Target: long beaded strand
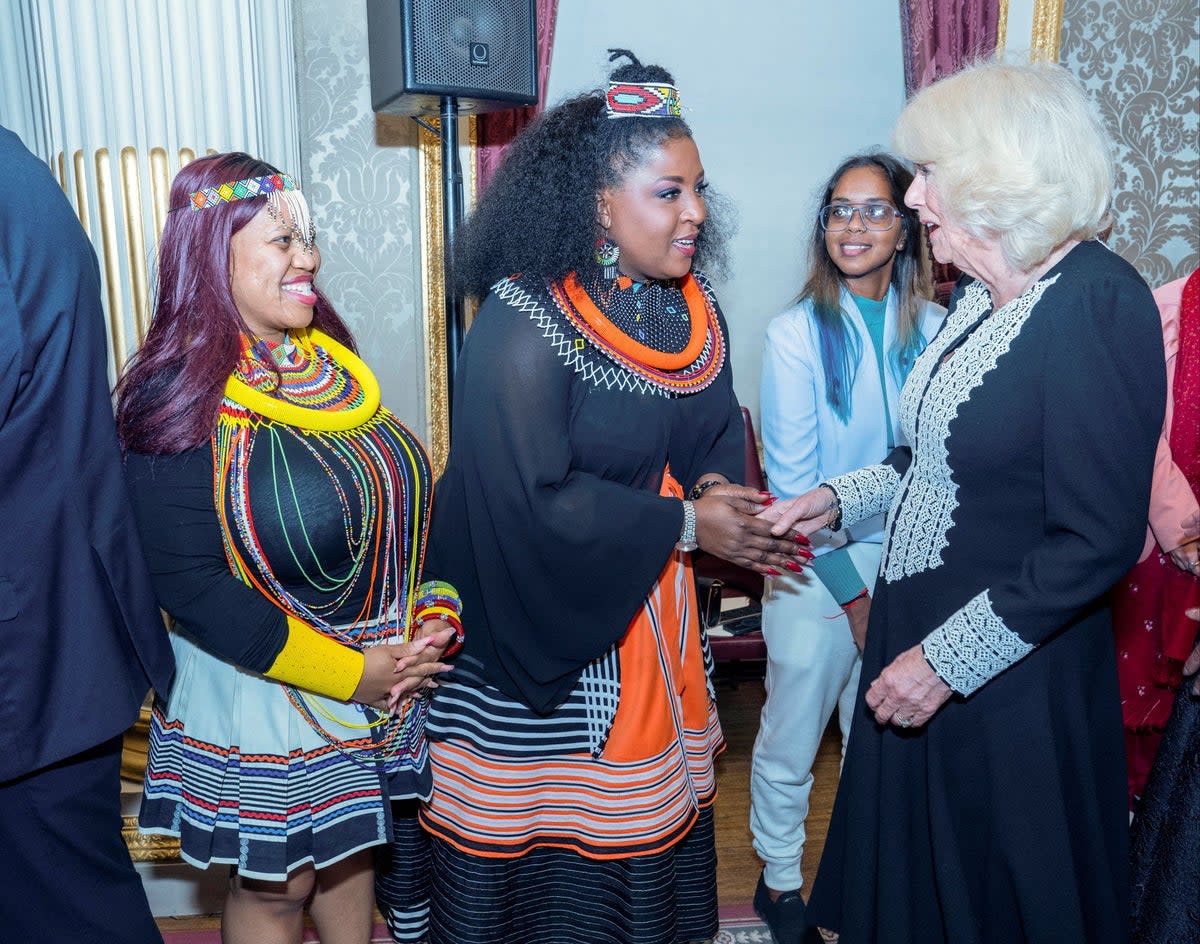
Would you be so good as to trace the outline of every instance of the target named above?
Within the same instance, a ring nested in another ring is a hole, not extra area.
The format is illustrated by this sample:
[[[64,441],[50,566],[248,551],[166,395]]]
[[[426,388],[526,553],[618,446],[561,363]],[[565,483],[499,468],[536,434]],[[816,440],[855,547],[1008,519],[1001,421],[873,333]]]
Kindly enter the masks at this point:
[[[276,421],[226,398],[214,434],[214,498],[221,521],[227,556],[235,573],[293,615],[339,641],[361,647],[384,641],[404,641],[412,636],[411,612],[424,551],[423,514],[431,486],[428,462],[418,443],[382,408],[368,422],[344,431],[313,431]],[[261,364],[262,349],[247,345],[237,376],[246,385],[290,405],[324,412],[356,409],[364,402],[362,385],[321,346],[304,337],[297,343],[293,359],[272,364],[278,373]],[[365,723],[340,720],[305,692],[286,686],[288,699],[316,732],[357,763],[384,763],[385,771],[424,748],[419,721],[429,706],[411,699],[395,716],[378,716],[364,708]],[[302,444],[328,478],[342,515],[351,565],[345,575],[330,574],[314,552],[282,440],[286,434]],[[275,513],[294,563],[310,587],[335,598],[322,604],[307,603],[286,589],[275,576],[256,535],[250,502],[249,465],[259,433],[268,435]],[[349,626],[338,630],[329,621],[364,579],[369,587],[359,612]],[[350,476],[360,523],[355,529],[352,500],[319,449],[318,442]],[[329,731],[321,718],[345,729],[367,730],[366,736],[342,738]],[[315,574],[303,566],[296,547],[305,547],[316,566]],[[398,528],[391,508],[400,511]]]

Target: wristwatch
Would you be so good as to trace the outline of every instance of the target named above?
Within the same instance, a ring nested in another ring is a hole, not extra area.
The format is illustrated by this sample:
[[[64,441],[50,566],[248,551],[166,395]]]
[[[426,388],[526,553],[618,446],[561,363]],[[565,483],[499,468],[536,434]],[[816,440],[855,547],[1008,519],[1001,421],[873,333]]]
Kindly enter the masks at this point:
[[[684,521],[679,540],[675,545],[676,549],[685,552],[690,552],[699,549],[696,540],[696,517],[693,502],[689,500],[683,500]]]

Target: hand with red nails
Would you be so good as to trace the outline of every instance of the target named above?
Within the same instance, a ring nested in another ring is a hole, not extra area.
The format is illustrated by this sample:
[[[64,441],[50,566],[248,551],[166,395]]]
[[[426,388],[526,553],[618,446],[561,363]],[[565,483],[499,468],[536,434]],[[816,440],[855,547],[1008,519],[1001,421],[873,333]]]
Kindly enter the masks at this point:
[[[780,576],[784,570],[799,572],[812,555],[803,544],[791,537],[780,537],[772,534],[770,521],[759,515],[776,501],[775,496],[748,487],[725,484],[707,488],[701,497],[694,502],[696,517],[696,540],[701,549],[738,565],[765,575]]]

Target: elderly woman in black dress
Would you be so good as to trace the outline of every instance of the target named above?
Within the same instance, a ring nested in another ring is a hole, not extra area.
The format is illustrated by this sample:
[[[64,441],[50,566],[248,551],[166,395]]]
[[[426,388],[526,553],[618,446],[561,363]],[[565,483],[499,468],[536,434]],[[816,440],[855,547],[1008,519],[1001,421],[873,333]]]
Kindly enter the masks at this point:
[[[1160,327],[1151,293],[1131,267],[1094,238],[1107,225],[1113,174],[1106,133],[1078,83],[1058,66],[986,63],[936,83],[914,98],[899,118],[895,144],[918,170],[906,199],[927,228],[934,257],[964,270],[944,326],[916,363],[902,395],[901,420],[912,447],[766,510],[779,532],[839,528],[886,509],[885,543],[864,658],[860,701],[825,852],[809,906],[809,920],[846,944],[998,944],[1126,941],[1128,934],[1127,847],[1122,734],[1107,591],[1137,558],[1142,543],[1152,465],[1166,397]]]

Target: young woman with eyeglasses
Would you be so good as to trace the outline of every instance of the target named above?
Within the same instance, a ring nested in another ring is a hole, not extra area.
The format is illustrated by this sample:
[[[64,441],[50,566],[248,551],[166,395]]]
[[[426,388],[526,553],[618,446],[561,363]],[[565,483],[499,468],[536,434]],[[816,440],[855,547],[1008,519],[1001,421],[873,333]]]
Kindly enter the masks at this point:
[[[900,437],[897,413],[898,394],[912,364],[943,319],[944,309],[927,300],[929,281],[925,241],[916,216],[902,201],[913,175],[889,154],[858,154],[842,162],[826,183],[813,221],[808,275],[796,304],[772,321],[767,332],[762,375],[761,415],[766,471],[773,495],[799,496],[829,477],[881,460]],[[765,593],[763,627],[768,649],[767,695],[754,752],[751,783],[751,823],[755,848],[765,865],[754,904],[781,944],[800,944],[804,926],[804,902],[799,893],[812,764],[823,732],[836,706],[844,743],[848,736],[874,579],[880,558],[883,520],[880,515],[836,534],[825,532],[813,536],[813,570],[774,578]]]

